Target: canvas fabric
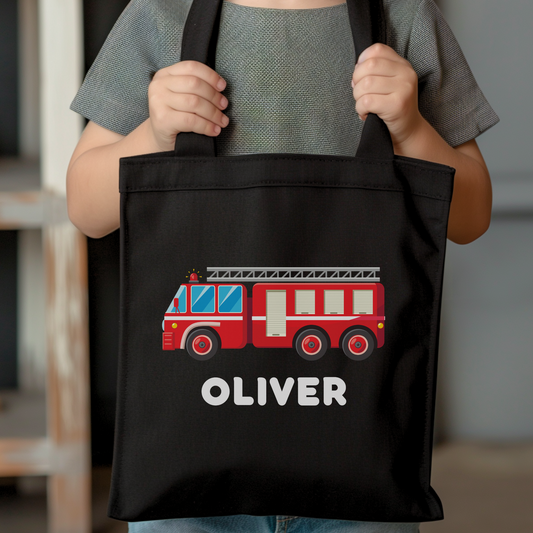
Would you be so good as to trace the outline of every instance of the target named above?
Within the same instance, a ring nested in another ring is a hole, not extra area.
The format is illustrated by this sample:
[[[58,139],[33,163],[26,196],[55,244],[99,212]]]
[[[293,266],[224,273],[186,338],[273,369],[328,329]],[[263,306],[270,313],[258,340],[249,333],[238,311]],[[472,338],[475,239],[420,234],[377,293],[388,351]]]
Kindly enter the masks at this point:
[[[120,159],[121,223],[121,322],[116,429],[109,516],[132,522],[192,517],[285,515],[324,519],[396,523],[413,523],[442,519],[442,505],[430,483],[439,322],[448,214],[455,170],[443,165],[394,155],[389,131],[375,114],[367,118],[355,156],[278,153],[220,156],[215,139],[187,132],[177,135],[175,150]],[[184,30],[182,57],[214,65],[221,1],[194,0]],[[370,44],[386,38],[379,2],[350,0],[347,5],[354,46],[358,53]]]

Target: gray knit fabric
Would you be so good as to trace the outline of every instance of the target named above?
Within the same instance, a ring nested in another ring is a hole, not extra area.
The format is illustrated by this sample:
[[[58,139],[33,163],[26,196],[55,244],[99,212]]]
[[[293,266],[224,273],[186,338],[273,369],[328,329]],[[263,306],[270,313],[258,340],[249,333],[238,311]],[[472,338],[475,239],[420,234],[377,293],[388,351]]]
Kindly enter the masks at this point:
[[[227,112],[231,123],[222,131],[217,147],[220,153],[231,155],[259,152],[271,152],[355,155],[355,140],[363,124],[355,112],[355,104],[350,83],[355,63],[355,53],[346,4],[324,8],[289,10],[255,8],[224,2],[221,18],[215,69],[228,81],[227,96],[232,108]]]
[[[228,81],[225,93],[230,103],[226,112],[231,122],[217,138],[217,152],[221,155],[237,155],[255,153],[307,153],[350,156],[355,154],[363,124],[357,116],[350,83],[356,59],[346,4],[314,9],[275,9],[244,6],[223,1],[215,70]],[[148,117],[147,89],[153,75],[158,70],[179,61],[182,31],[192,0],[132,0],[118,19],[69,108],[98,124],[126,136]],[[419,77],[419,107],[422,114],[451,146],[456,146],[476,137],[499,121],[477,84],[456,40],[433,0],[384,0],[388,29],[388,44],[412,64]]]

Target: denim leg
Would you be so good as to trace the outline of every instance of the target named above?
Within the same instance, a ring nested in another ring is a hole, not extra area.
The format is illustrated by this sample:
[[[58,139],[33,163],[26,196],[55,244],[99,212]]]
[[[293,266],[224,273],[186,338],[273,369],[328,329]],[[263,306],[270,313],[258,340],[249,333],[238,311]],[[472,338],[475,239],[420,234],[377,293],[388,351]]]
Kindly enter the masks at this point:
[[[128,522],[128,533],[419,533],[419,523],[385,523],[311,518],[279,515],[271,516],[231,515],[232,516],[189,518],[136,522]]]
[[[287,533],[288,529],[290,523],[300,517],[294,516],[277,515],[275,518],[276,518],[276,528],[274,533]]]
[[[152,521],[128,522],[128,533],[274,533],[276,526],[276,516],[231,515],[231,516],[169,519]]]
[[[319,519],[302,517],[298,517],[288,521],[286,530],[279,533],[419,533],[419,523],[393,523],[365,522],[344,520],[324,519]]]

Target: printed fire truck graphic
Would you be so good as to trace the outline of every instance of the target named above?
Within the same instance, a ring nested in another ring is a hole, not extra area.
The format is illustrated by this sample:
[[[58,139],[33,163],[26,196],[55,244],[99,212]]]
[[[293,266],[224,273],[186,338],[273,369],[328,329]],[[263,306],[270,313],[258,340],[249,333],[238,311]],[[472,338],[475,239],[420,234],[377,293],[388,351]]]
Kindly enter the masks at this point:
[[[223,268],[209,267],[207,282],[199,282],[197,273],[191,273],[189,282],[181,285],[164,316],[163,327],[163,350],[186,349],[189,355],[196,360],[208,360],[223,348],[239,349],[250,343],[258,348],[293,347],[303,359],[313,361],[322,358],[329,348],[341,348],[346,356],[355,361],[364,360],[384,344],[384,288],[379,282],[379,268]],[[253,283],[252,295],[248,296],[244,283]]]

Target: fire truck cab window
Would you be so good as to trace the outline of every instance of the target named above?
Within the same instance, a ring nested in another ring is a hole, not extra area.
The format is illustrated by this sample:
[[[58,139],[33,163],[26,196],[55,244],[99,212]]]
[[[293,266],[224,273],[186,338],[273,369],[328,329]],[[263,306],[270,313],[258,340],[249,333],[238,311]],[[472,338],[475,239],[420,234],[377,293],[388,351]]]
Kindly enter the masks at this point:
[[[167,309],[167,313],[174,313],[178,312],[181,313],[185,313],[187,309],[187,294],[186,287],[182,285],[179,289],[174,298]],[[174,305],[174,301],[175,297],[179,299],[179,306],[177,309]]]
[[[242,286],[218,286],[218,311],[221,313],[242,313]]]
[[[315,314],[315,290],[295,290],[295,314]]]
[[[215,313],[215,286],[191,286],[191,311],[194,313]]]
[[[344,290],[324,290],[324,314],[344,314]]]
[[[353,290],[353,314],[373,314],[373,290]]]

